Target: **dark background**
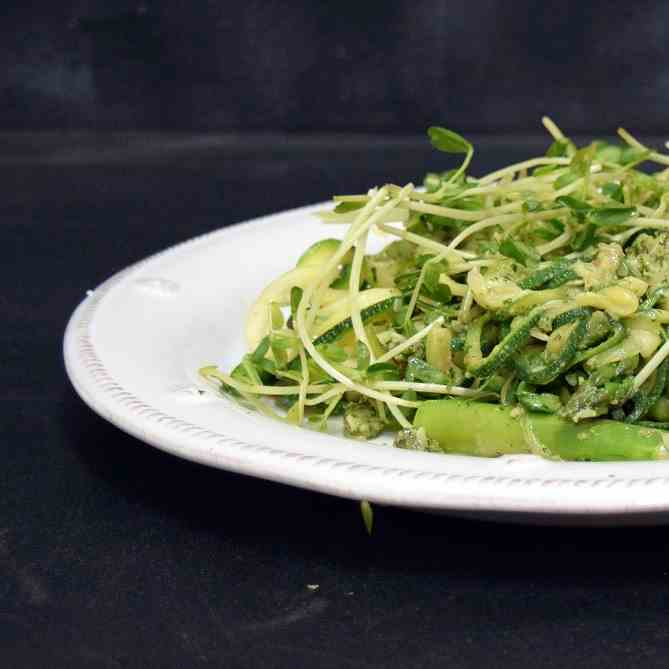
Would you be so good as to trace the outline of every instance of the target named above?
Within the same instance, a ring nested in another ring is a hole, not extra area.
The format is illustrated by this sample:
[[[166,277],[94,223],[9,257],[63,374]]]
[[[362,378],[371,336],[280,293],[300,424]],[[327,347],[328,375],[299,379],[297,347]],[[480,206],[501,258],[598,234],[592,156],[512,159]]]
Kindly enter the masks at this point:
[[[246,131],[259,130],[419,133],[429,124],[444,124],[464,131],[489,133],[538,131],[540,115],[548,113],[572,132],[613,131],[621,122],[644,133],[665,133],[669,89],[667,24],[669,5],[661,1],[611,2],[500,0],[386,2],[368,1],[309,2],[248,0],[244,2],[169,0],[143,3],[109,0],[73,0],[60,2],[34,1],[4,4],[0,32],[0,127],[16,129],[59,128]]]
[[[538,118],[548,111],[569,133],[611,133],[619,123],[659,141],[667,130],[667,14],[666,3],[486,2],[189,3],[41,2],[4,4],[0,24],[0,299],[3,315],[0,414],[0,663],[3,667],[71,669],[242,667],[294,668],[521,667],[666,667],[669,648],[669,536],[665,527],[590,529],[516,527],[376,508],[373,538],[365,536],[356,503],[213,470],[174,459],[127,436],[87,409],[66,380],[61,357],[62,334],[68,317],[87,290],[149,253],[221,226],[391,180],[418,180],[425,170],[452,167],[452,158],[432,151],[422,135],[427,124],[442,123],[476,137],[475,174],[542,152],[548,144]]]

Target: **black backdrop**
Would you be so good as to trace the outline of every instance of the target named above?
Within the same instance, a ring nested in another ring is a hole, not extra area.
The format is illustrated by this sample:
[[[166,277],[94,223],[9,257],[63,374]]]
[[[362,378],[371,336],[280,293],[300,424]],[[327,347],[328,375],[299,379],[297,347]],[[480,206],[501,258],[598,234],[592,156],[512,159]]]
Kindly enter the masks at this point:
[[[325,2],[279,2],[268,0],[131,2],[110,0],[37,1],[4,3],[0,29],[0,128],[166,129],[417,132],[436,122],[466,131],[527,133],[537,129],[540,115],[548,112],[573,132],[610,131],[621,122],[643,133],[663,133],[668,127],[665,111],[669,102],[668,35],[669,4],[659,1],[607,2],[512,0],[380,2],[376,0]]]
[[[87,292],[124,267],[172,244],[238,221],[392,180],[401,184],[431,169],[451,167],[455,158],[433,151],[420,133],[433,122],[489,136],[477,144],[474,175],[545,150],[547,136],[530,137],[547,111],[571,133],[611,132],[619,122],[644,136],[667,131],[666,6],[659,2],[541,3],[527,0],[452,2],[192,2],[172,0],[142,6],[109,0],[27,0],[0,5],[0,345],[0,666],[15,669],[210,669],[304,669],[585,667],[666,668],[668,643],[669,542],[666,528],[608,529],[532,528],[459,520],[376,506],[374,536],[364,534],[357,503],[179,461],[121,432],[86,407],[65,378],[61,346],[66,320]]]

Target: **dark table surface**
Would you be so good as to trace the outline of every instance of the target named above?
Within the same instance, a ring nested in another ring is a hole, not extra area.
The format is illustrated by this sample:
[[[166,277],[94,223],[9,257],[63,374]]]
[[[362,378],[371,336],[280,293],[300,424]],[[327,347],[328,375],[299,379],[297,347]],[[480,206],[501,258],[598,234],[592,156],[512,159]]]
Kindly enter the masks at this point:
[[[65,379],[60,343],[68,316],[87,291],[124,266],[180,240],[259,215],[387,181],[417,180],[426,169],[450,167],[449,157],[432,153],[424,140],[375,137],[326,137],[139,135],[0,135],[0,235],[4,350],[0,487],[0,656],[3,667],[95,668],[186,667],[565,667],[665,667],[669,648],[669,542],[666,528],[559,529],[523,527],[453,519],[388,508],[376,509],[374,536],[366,537],[356,503],[198,466],[154,450],[105,422],[85,406]],[[493,137],[474,166],[479,172],[544,149],[545,140],[510,141]]]

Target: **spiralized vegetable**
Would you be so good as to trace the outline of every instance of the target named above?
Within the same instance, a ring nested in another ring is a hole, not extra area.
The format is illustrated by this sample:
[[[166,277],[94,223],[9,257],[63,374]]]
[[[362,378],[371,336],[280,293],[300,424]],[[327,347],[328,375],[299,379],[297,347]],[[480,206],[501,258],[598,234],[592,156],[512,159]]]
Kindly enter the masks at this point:
[[[343,414],[347,435],[370,439],[385,429],[401,431],[395,444],[404,448],[450,451],[438,436],[452,433],[433,423],[440,413],[420,407],[442,397],[445,417],[465,400],[506,407],[505,422],[524,415],[523,429],[513,434],[533,434],[526,451],[580,459],[599,459],[597,439],[579,436],[583,449],[536,443],[536,434],[558,435],[560,422],[599,425],[603,420],[640,426],[636,434],[667,428],[669,351],[669,168],[650,173],[638,169],[642,163],[669,165],[669,156],[648,148],[621,128],[622,145],[598,141],[578,149],[549,118],[542,121],[554,140],[544,156],[534,157],[477,178],[466,174],[474,151],[470,143],[455,132],[435,126],[428,131],[435,149],[466,156],[458,169],[425,175],[424,189],[388,184],[359,195],[336,196],[334,209],[321,213],[323,222],[347,226],[342,239],[319,244],[305,253],[297,267],[270,284],[255,303],[246,328],[251,350],[229,375],[207,365],[200,374],[224,392],[257,408],[272,398],[287,421],[326,429],[331,417]],[[369,254],[366,240],[376,232],[392,239],[380,253]],[[534,429],[530,420],[538,415],[555,417],[557,427]],[[479,436],[470,438],[472,454],[500,454],[481,448]],[[654,457],[664,457],[664,439],[658,439]],[[458,438],[458,452],[466,452],[467,437]],[[650,450],[629,448],[629,459]],[[420,417],[420,430],[412,429],[416,408]],[[472,432],[495,428],[491,426],[469,426]],[[601,434],[617,433],[608,426]]]

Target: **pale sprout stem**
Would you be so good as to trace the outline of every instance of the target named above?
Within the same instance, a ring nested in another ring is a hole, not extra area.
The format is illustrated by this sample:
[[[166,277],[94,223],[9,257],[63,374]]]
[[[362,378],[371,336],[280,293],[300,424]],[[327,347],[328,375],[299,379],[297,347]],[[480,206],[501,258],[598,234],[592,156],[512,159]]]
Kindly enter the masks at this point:
[[[637,374],[634,378],[633,385],[634,391],[638,390],[651,375],[662,363],[669,355],[669,340],[661,346],[646,364]]]
[[[567,227],[563,233],[551,241],[536,247],[536,251],[539,256],[545,255],[567,244],[570,240],[572,235],[571,230]]]
[[[413,390],[417,392],[422,392],[440,394],[445,394],[464,397],[477,397],[482,395],[481,391],[474,389],[456,386],[430,383],[392,381],[376,382],[374,388],[392,391],[402,391]]]
[[[551,118],[547,116],[542,116],[542,123],[551,136],[557,141],[565,141],[566,138],[560,129],[554,122]]]
[[[381,363],[390,360],[417,343],[426,336],[432,328],[443,323],[444,319],[443,317],[439,317],[411,337],[396,346],[378,358],[377,362]]]
[[[506,167],[491,173],[485,176],[479,180],[479,184],[487,184],[498,180],[507,176],[512,176],[521,170],[544,165],[567,165],[571,162],[570,158],[557,157],[553,158],[547,157],[539,157],[528,160]]]
[[[455,253],[461,257],[470,259],[476,257],[475,253],[454,249],[450,249],[445,245],[417,234],[405,231],[399,228],[384,224],[378,224],[377,227],[387,233],[401,238],[411,242],[418,246],[437,253]]]
[[[397,421],[404,429],[408,429],[412,427],[410,422],[399,409],[398,407],[388,402],[388,408]]]

